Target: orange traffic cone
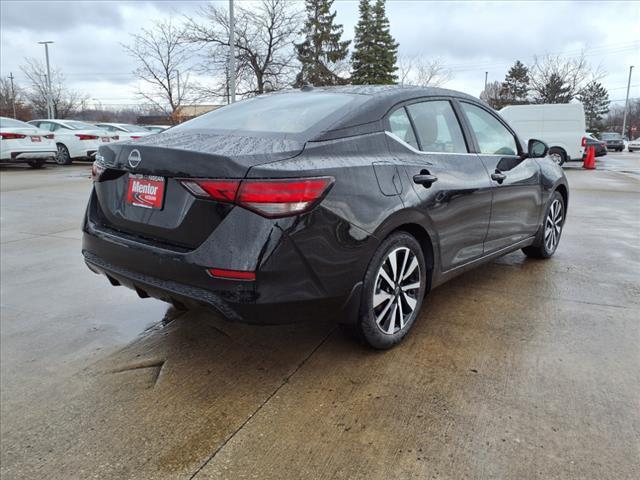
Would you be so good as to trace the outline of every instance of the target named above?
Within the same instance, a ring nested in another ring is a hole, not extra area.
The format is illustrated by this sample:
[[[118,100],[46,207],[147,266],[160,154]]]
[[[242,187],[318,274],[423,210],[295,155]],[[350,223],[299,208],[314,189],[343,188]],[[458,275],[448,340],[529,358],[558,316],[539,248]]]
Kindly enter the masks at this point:
[[[592,146],[587,148],[587,154],[584,160],[583,164],[583,168],[588,169],[595,169],[596,167],[595,156],[595,147]]]

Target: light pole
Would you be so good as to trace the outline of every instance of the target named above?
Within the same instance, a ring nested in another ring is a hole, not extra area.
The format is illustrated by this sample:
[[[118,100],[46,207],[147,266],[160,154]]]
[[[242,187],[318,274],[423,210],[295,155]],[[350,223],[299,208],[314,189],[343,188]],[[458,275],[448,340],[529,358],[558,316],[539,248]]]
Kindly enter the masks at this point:
[[[14,119],[17,119],[16,109],[15,98],[14,77],[12,73],[13,72],[10,72],[9,79],[10,79],[11,89],[12,103],[13,115]]]
[[[229,75],[229,84],[230,102],[235,103],[236,80],[235,69],[235,33],[234,4],[234,0],[229,0]]]
[[[631,65],[629,71],[628,84],[627,89],[623,119],[622,133],[623,139],[625,135],[626,125],[626,124],[628,109],[628,104],[630,87],[632,71],[634,67],[635,66]],[[631,138],[628,139],[631,140]]]
[[[47,91],[47,98],[48,118],[54,118],[54,109],[52,95],[51,79],[50,66],[49,56],[48,45],[54,43],[53,41],[45,41],[43,42],[38,42],[39,44],[43,44],[45,48],[45,52],[47,73],[47,85],[46,83]]]
[[[486,70],[485,75],[485,79],[484,86],[485,94],[486,92],[488,81],[488,73]]]

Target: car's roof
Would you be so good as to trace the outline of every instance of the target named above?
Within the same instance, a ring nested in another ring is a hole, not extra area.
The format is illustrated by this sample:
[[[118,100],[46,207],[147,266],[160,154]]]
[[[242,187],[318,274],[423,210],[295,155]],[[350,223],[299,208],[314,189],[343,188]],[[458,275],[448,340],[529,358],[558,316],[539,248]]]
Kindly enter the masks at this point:
[[[282,90],[273,94],[293,93],[298,92],[302,95],[313,95],[320,92],[325,93],[348,94],[369,97],[369,99],[359,102],[328,130],[316,138],[316,140],[326,140],[352,134],[364,133],[380,129],[372,125],[384,117],[390,109],[399,103],[415,99],[434,97],[454,97],[484,104],[485,103],[472,96],[458,91],[434,87],[429,87],[394,85],[351,85],[347,86],[317,87],[304,87],[300,89],[290,89]],[[357,131],[350,133],[353,129],[358,127]],[[369,128],[363,127],[369,124]]]
[[[321,92],[360,95],[375,97],[380,101],[392,104],[390,105],[415,98],[425,97],[446,96],[464,98],[471,100],[478,101],[478,99],[470,95],[458,91],[436,87],[426,87],[407,85],[346,85],[344,86],[314,87],[304,87],[298,91],[305,93]],[[286,89],[275,93],[290,93],[297,90]]]

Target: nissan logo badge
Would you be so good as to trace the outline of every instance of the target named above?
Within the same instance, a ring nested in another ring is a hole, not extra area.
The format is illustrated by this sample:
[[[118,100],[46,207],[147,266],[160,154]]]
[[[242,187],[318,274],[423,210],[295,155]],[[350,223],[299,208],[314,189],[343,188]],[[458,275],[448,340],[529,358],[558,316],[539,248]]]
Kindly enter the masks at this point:
[[[128,157],[128,162],[130,167],[132,168],[136,168],[140,163],[142,159],[141,154],[138,149],[133,149],[130,153]]]

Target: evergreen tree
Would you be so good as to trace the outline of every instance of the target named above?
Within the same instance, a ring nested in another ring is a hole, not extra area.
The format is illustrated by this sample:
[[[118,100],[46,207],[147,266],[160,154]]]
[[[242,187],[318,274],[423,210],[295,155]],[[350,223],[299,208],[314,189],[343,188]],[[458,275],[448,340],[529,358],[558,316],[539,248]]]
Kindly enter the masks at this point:
[[[527,67],[518,60],[509,70],[502,85],[503,92],[502,96],[508,99],[511,104],[524,104],[528,103],[527,96],[528,98],[530,80]]]
[[[571,87],[565,83],[558,73],[552,73],[549,77],[546,83],[541,86],[535,99],[536,103],[543,104],[559,104],[568,103],[572,100],[573,96],[571,92]]]
[[[591,131],[597,128],[598,124],[605,114],[609,113],[609,96],[607,91],[600,82],[593,81],[589,83],[578,93],[577,98],[582,102],[584,109],[587,122],[588,128]]]
[[[396,68],[398,44],[390,33],[390,26],[385,9],[385,0],[376,0],[373,10],[374,26],[374,35],[376,59],[376,75],[375,83],[380,84],[395,84],[397,81]]]
[[[355,30],[354,51],[352,58],[352,83],[357,85],[368,84],[393,84],[398,80],[395,73],[397,69],[396,65],[398,45],[390,33],[389,23],[385,10],[385,0],[377,0],[372,9],[369,0],[360,0],[360,17]]]
[[[352,71],[351,80],[353,84],[359,85],[373,83],[370,81],[374,76],[374,58],[373,22],[371,8],[369,0],[360,0],[359,7],[359,19],[355,28],[354,49],[352,56]]]
[[[295,86],[299,87],[307,83],[316,86],[322,86],[342,84],[347,82],[335,72],[336,63],[347,59],[350,41],[341,41],[343,30],[342,25],[334,24],[336,12],[331,13],[331,8],[334,0],[305,0],[305,6],[307,17],[301,32],[305,37],[304,42],[295,45],[297,57],[301,64],[301,69],[296,78]]]

